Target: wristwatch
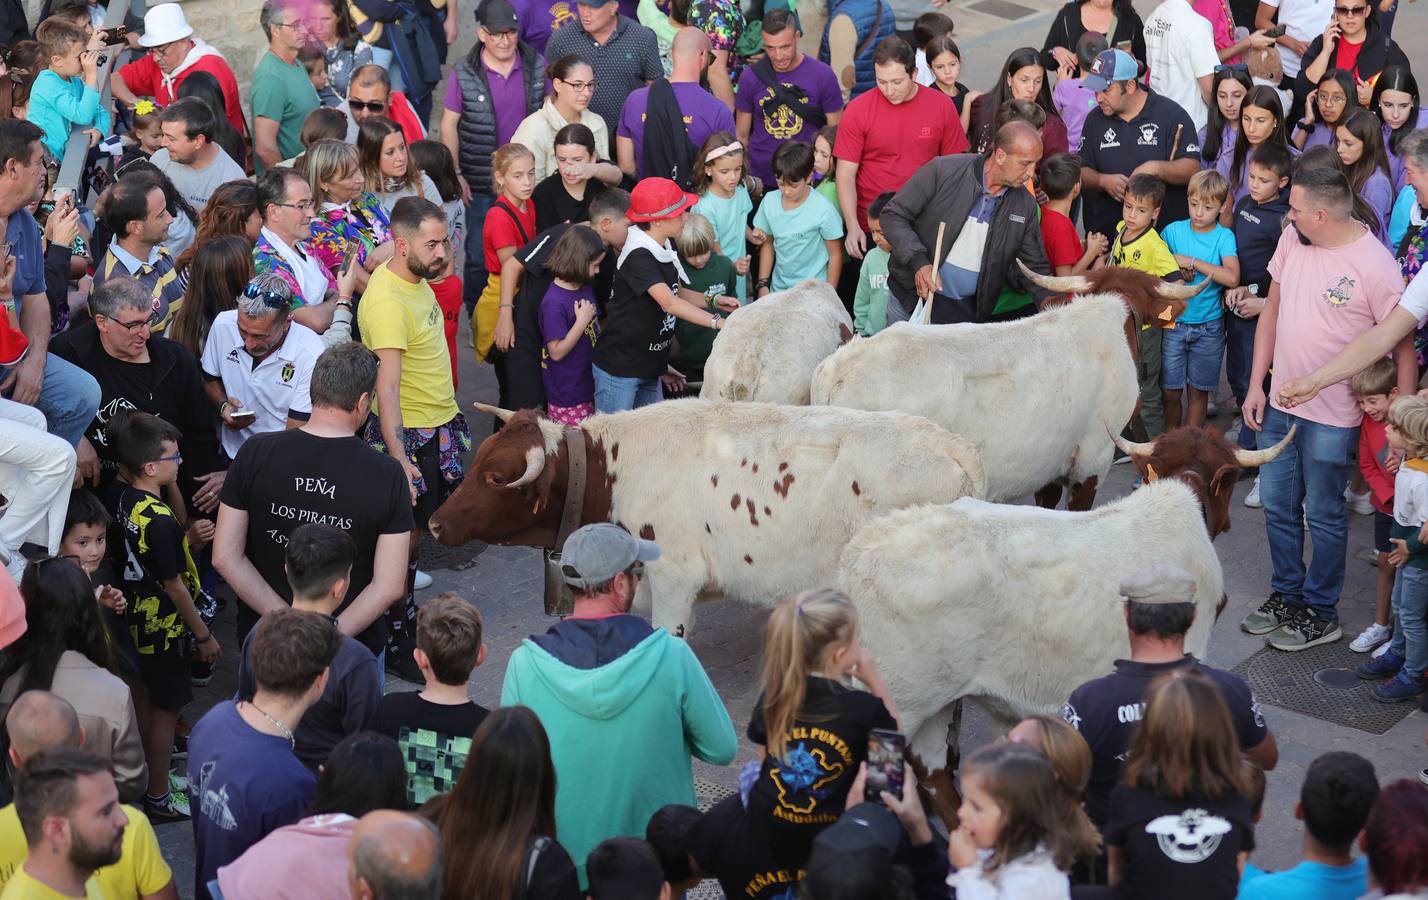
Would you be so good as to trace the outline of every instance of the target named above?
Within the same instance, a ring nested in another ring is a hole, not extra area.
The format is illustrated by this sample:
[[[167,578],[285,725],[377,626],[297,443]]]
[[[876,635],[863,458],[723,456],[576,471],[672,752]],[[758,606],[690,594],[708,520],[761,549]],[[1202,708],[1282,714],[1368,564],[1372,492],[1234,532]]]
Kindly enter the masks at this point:
[[[1316,129],[1316,123],[1305,123],[1302,121],[1296,122],[1296,127],[1308,134],[1312,134]]]

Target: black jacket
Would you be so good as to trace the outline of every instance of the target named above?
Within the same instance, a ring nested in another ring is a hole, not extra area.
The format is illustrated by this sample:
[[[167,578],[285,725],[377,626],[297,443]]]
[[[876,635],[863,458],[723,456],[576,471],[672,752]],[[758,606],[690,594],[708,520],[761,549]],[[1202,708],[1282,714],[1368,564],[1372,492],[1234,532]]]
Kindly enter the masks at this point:
[[[948,254],[982,189],[984,155],[961,154],[938,157],[920,167],[885,207],[879,222],[891,247],[889,283],[892,298],[910,312],[917,302],[914,280],[917,269],[932,264],[939,222],[947,223],[941,252]],[[1014,262],[1019,258],[1034,272],[1050,274],[1039,226],[1039,213],[1034,197],[1024,188],[1006,188],[993,213],[985,243],[976,296],[976,322],[989,321],[1005,284],[1041,300],[1051,295],[1026,279]]]
[[[1410,61],[1396,43],[1384,34],[1376,22],[1370,21],[1367,25],[1367,33],[1356,62],[1358,78],[1367,81],[1375,77],[1387,67],[1395,65],[1411,68]],[[1309,80],[1306,74],[1308,67],[1322,52],[1324,41],[1322,34],[1312,40],[1303,57],[1304,62],[1295,84],[1295,93],[1301,101],[1317,86]],[[1330,50],[1330,68],[1334,68],[1333,61],[1337,54],[1337,40]]]
[[[1078,2],[1066,2],[1059,10],[1049,30],[1042,49],[1042,60],[1048,70],[1053,71],[1060,65],[1051,51],[1055,47],[1062,47],[1075,54],[1077,42],[1087,30],[1081,20],[1080,13],[1082,4]],[[1142,18],[1127,3],[1117,4],[1115,32],[1109,42],[1112,48],[1129,42],[1131,54],[1139,61],[1144,61],[1146,57]]]

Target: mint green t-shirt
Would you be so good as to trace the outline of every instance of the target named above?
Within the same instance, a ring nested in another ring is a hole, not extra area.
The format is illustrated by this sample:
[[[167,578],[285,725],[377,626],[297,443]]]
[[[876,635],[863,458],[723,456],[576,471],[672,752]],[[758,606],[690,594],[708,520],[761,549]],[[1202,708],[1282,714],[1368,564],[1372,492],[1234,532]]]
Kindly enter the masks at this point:
[[[886,308],[889,301],[889,291],[887,283],[890,254],[875,245],[866,252],[860,272],[854,303],[854,331],[861,336],[871,336],[886,328]]]
[[[251,87],[252,112],[255,120],[260,117],[276,121],[279,126],[277,144],[282,159],[291,159],[304,151],[300,138],[301,127],[309,113],[320,106],[320,101],[304,66],[298,62],[288,65],[270,51],[264,53],[255,70]],[[263,164],[257,161],[258,172],[263,172]]]
[[[821,194],[811,190],[799,206],[791,210],[783,208],[782,192],[775,190],[766,193],[754,218],[754,226],[769,235],[773,241],[775,260],[771,276],[771,291],[787,290],[805,279],[826,279],[829,259],[827,248],[823,241],[840,239],[845,235],[842,220],[834,207]]]

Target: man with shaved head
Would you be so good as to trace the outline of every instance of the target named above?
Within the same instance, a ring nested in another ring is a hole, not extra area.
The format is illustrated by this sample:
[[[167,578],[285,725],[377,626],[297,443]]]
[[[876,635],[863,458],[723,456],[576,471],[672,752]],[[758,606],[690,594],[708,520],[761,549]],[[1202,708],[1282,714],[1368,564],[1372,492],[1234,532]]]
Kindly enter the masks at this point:
[[[129,805],[117,805],[128,823],[122,826],[121,852],[115,862],[108,862],[93,871],[93,880],[105,898],[152,898],[156,900],[177,900],[177,890],[169,867],[162,857],[154,830],[141,810]],[[8,762],[17,773],[23,770],[30,759],[59,751],[80,751],[84,744],[84,732],[75,709],[65,699],[49,691],[32,690],[24,693],[11,705],[4,722],[9,745]],[[0,808],[0,890],[4,889],[9,879],[26,862],[30,847],[15,803]],[[114,791],[112,777],[89,779],[105,792]],[[90,804],[91,811],[98,813],[109,801]],[[107,845],[97,848],[106,860],[113,846]],[[97,829],[107,835],[107,826],[100,822]],[[108,813],[96,815],[98,820],[108,820]],[[90,821],[82,826],[86,831],[95,825]],[[80,847],[80,857],[86,857],[85,848]],[[43,872],[30,872],[43,878]]]
[[[688,190],[695,154],[708,137],[717,132],[734,133],[735,123],[731,109],[701,86],[701,78],[710,65],[711,47],[708,35],[691,25],[676,32],[671,49],[672,70],[668,79],[658,78],[649,85],[632,92],[624,104],[615,134],[616,159],[620,169],[632,178],[670,177]]]
[[[1037,308],[1028,295],[1044,297],[1047,293],[1027,280],[1016,265],[1018,259],[1038,274],[1050,272],[1041,237],[1035,199],[1027,187],[1043,154],[1039,131],[1025,121],[1015,120],[999,128],[987,153],[940,156],[921,166],[885,207],[879,222],[892,249],[889,283],[891,295],[887,308],[887,323],[907,320],[918,299],[932,298],[932,322],[937,323],[1001,321],[1031,315]],[[941,245],[941,258],[935,260],[939,223],[947,223]]]
[[[441,842],[437,830],[428,820],[391,810],[378,810],[361,817],[348,845],[348,880],[350,895],[355,900],[436,900],[441,896],[442,878]]]

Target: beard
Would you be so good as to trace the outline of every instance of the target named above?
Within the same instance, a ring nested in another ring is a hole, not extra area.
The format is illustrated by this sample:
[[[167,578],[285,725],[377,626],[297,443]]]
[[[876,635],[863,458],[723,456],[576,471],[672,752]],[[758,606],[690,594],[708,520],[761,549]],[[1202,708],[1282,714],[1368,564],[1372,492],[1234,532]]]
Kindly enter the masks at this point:
[[[92,871],[117,863],[122,855],[122,831],[108,842],[87,843],[76,830],[69,854],[69,862],[77,869],[84,871]]]
[[[424,263],[414,258],[408,258],[408,267],[413,275],[426,280],[430,280],[439,276],[446,266],[446,260],[428,262]]]

